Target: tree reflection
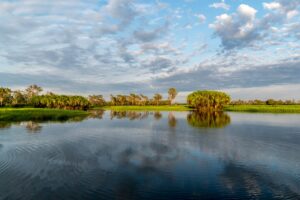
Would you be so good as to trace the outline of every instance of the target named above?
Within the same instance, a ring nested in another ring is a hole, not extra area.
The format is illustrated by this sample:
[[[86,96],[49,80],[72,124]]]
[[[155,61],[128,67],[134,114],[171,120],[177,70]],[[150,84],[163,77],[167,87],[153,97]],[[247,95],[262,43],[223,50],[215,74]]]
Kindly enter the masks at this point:
[[[192,112],[187,115],[187,120],[188,124],[194,127],[201,128],[221,128],[227,126],[229,123],[230,125],[230,116],[225,113],[221,112]]]
[[[154,117],[156,120],[160,120],[162,118],[162,114],[158,111],[154,113]]]
[[[111,111],[110,116],[111,119],[118,118],[116,119],[121,119],[126,118],[130,120],[139,120],[147,118],[149,116],[149,112],[144,112],[128,111]]]
[[[12,123],[11,122],[7,122],[4,121],[0,122],[0,129],[7,129],[11,127]]]
[[[102,119],[105,112],[105,110],[91,110],[89,116],[90,118],[97,119]]]
[[[168,114],[168,123],[170,127],[175,128],[177,124],[177,121],[174,114],[171,112]]]
[[[31,121],[30,121],[26,123],[26,128],[29,133],[36,133],[41,132],[42,128],[42,127],[39,123]]]

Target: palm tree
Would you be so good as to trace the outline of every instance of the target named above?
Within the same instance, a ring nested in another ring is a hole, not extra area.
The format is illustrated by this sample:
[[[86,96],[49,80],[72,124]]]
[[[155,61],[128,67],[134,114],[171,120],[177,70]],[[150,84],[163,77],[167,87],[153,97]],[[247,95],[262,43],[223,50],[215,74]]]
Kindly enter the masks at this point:
[[[116,97],[112,95],[110,95],[111,101],[111,105],[114,105],[112,106],[116,105],[117,101]]]
[[[12,98],[11,94],[11,90],[8,88],[0,88],[0,105],[1,107],[7,104],[9,104]]]
[[[170,106],[172,103],[172,102],[176,97],[178,93],[176,89],[177,88],[170,88],[168,91],[168,96],[169,94],[168,98],[170,102]]]
[[[35,85],[30,85],[26,90],[27,97],[28,99],[26,100],[30,100],[32,97],[37,96],[44,90],[40,87],[34,84]]]
[[[104,97],[103,99],[103,95],[90,95],[88,98],[88,99],[92,106],[104,106],[105,102]]]
[[[158,93],[156,93],[153,98],[157,106],[158,105],[159,105],[160,100],[161,102],[162,96],[162,95]]]
[[[141,102],[144,107],[147,103],[148,105],[149,100],[148,97],[142,94],[140,94],[140,96],[142,100]]]
[[[14,106],[25,105],[26,103],[26,98],[22,91],[18,90],[17,91],[13,91],[12,100],[12,105]]]

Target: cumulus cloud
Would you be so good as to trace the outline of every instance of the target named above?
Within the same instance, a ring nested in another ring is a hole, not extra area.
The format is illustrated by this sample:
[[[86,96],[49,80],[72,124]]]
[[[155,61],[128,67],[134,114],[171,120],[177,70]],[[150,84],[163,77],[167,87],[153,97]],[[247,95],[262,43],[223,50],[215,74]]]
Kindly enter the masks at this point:
[[[209,25],[214,31],[214,35],[220,38],[222,46],[224,51],[230,51],[245,48],[249,48],[262,49],[267,47],[265,46],[267,40],[273,40],[272,45],[280,44],[283,39],[282,33],[285,31],[282,27],[285,27],[289,22],[291,20],[298,15],[299,11],[298,10],[300,5],[299,1],[292,0],[290,1],[281,0],[277,1],[267,3],[265,1],[263,5],[265,9],[269,11],[262,17],[258,19],[256,15],[258,11],[254,8],[246,4],[242,4],[238,7],[236,12],[231,14],[224,14],[217,16],[215,22]],[[296,35],[295,33],[290,35]]]
[[[22,1],[18,0],[14,1],[4,1],[0,2],[0,19],[8,23],[0,23],[0,60],[2,61],[0,70],[3,72],[18,71],[29,71],[45,75],[45,71],[41,72],[40,68],[49,69],[46,73],[54,72],[62,75],[71,73],[73,76],[65,76],[62,78],[72,79],[89,80],[98,82],[113,81],[110,76],[118,76],[118,81],[122,81],[134,77],[135,81],[139,79],[138,73],[153,73],[153,67],[147,68],[145,64],[148,60],[143,57],[153,57],[160,56],[155,53],[145,51],[142,57],[138,57],[139,52],[143,49],[145,44],[150,42],[155,46],[159,46],[169,30],[169,24],[167,20],[162,20],[159,26],[150,24],[150,19],[146,18],[148,14],[145,10],[152,10],[150,15],[154,15],[162,9],[166,9],[159,5],[155,4],[142,4],[132,0],[111,0],[103,2],[101,6],[94,0],[85,1],[81,0],[72,0],[65,2],[56,0],[49,2],[43,2],[35,0]],[[124,75],[124,71],[136,69],[129,75]],[[165,57],[172,51],[164,51]],[[12,66],[9,69],[1,66],[6,65]],[[148,24],[145,29],[140,28],[146,24]],[[173,44],[169,44],[169,49],[172,49]],[[110,75],[104,79],[105,73]],[[161,71],[157,67],[156,72]]]
[[[210,5],[209,6],[209,7],[218,9],[221,8],[227,10],[231,9],[229,8],[231,7],[227,4],[226,4],[224,0],[223,0],[220,2],[214,3]]]
[[[269,10],[280,9],[281,8],[281,4],[277,2],[265,3],[264,1],[263,6],[264,8]]]
[[[198,13],[184,6],[193,6],[197,1],[179,6],[172,1],[167,4],[159,1],[111,0],[102,1],[94,0],[71,0],[67,1],[55,0],[50,1],[30,0],[1,0],[0,5],[0,20],[6,23],[0,23],[0,85],[17,87],[35,83],[58,92],[89,93],[98,92],[104,93],[128,91],[145,93],[164,92],[169,87],[177,87],[181,90],[189,90],[203,88],[220,88],[261,86],[271,84],[298,83],[297,66],[290,63],[299,61],[299,30],[298,13],[300,4],[298,0],[274,0],[270,2],[264,2],[264,10],[258,10],[248,5],[242,4],[232,13],[223,14],[216,17],[210,25],[216,37],[211,39],[206,26],[200,24],[210,20],[209,13]],[[225,59],[220,61],[218,42],[215,38],[221,38],[222,51],[230,52],[237,49],[245,52],[236,55],[235,60]],[[210,6],[216,8],[229,9],[229,2],[221,1]],[[249,80],[247,74],[254,77],[260,81]],[[277,46],[272,50],[264,50],[271,45]],[[254,62],[263,68],[253,66]],[[259,53],[247,47],[255,48]],[[258,19],[257,12],[265,12],[260,14]],[[276,65],[277,60],[281,60],[280,64]],[[244,56],[248,54],[254,54],[250,57]],[[260,73],[269,75],[259,76]],[[187,30],[182,27],[191,28]],[[270,60],[275,61],[270,64]]]
[[[278,1],[268,2],[270,3],[265,2],[263,3],[263,7],[268,10],[270,10],[276,12],[275,14],[283,16],[288,18],[289,19],[293,18],[294,17],[299,14],[299,11],[297,9],[299,8],[300,4],[300,2],[297,0],[276,0]]]
[[[241,4],[238,8],[236,13],[232,14],[233,15],[223,14],[216,17],[216,21],[209,26],[215,31],[215,35],[219,36],[221,39],[223,47],[228,50],[249,45],[258,38],[261,37],[257,31],[256,27],[257,29],[256,16],[257,10],[245,4]]]

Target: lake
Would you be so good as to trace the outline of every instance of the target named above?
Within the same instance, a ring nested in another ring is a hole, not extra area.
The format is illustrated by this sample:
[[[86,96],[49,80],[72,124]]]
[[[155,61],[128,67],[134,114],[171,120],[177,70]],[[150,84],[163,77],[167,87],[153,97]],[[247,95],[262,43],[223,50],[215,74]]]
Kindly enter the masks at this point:
[[[0,199],[36,199],[40,200],[49,199],[85,199],[220,199],[300,199],[300,115],[294,114],[259,114],[237,113],[218,113],[204,114],[184,112],[104,112],[98,111],[87,119],[67,122],[44,122],[0,123]]]

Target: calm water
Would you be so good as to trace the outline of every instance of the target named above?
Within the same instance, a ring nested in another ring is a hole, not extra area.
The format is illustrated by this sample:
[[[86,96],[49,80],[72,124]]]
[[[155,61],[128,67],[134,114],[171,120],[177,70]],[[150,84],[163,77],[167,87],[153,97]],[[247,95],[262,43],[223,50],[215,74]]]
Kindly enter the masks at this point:
[[[39,123],[31,122],[17,123],[0,123],[0,199],[54,199],[82,199],[86,200],[93,199],[300,199],[300,115],[246,114],[233,113],[221,114],[199,114],[183,112],[150,112],[144,113],[138,112],[104,113],[96,113],[93,117],[82,121],[62,123],[55,122]]]

